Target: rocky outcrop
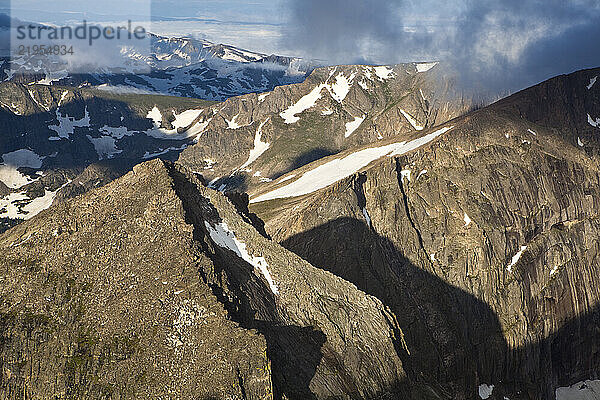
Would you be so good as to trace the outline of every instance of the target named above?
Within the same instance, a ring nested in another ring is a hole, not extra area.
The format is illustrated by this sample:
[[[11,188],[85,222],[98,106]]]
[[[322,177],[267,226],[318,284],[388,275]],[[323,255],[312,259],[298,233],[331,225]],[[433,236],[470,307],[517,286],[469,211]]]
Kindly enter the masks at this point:
[[[388,398],[425,389],[408,381],[397,352],[406,351],[402,332],[390,311],[380,301],[340,278],[319,269],[262,236],[222,194],[205,188],[192,172],[180,166],[157,160],[136,166],[132,172],[103,187],[57,205],[0,236],[0,371],[0,392],[3,398],[83,397],[88,398],[292,398]]]
[[[598,376],[600,368],[598,265],[598,203],[600,199],[600,169],[592,140],[582,141],[598,128],[587,122],[587,114],[598,114],[598,87],[585,87],[600,71],[590,70],[552,80],[446,124],[454,127],[434,142],[402,156],[386,157],[355,175],[303,197],[273,200],[251,205],[251,210],[265,219],[267,234],[314,265],[347,279],[366,292],[375,295],[395,313],[410,353],[402,358],[409,377],[429,382],[443,398],[477,398],[478,385],[495,385],[491,398],[530,399],[553,399],[555,388]],[[582,136],[578,144],[574,132]]]

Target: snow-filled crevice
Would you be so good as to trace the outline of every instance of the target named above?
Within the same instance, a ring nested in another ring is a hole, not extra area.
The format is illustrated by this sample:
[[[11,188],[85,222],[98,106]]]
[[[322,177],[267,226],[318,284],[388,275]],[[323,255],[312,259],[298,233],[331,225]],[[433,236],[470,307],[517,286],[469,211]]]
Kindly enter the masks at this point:
[[[225,221],[214,225],[214,226],[205,221],[205,225],[213,242],[219,247],[230,250],[235,253],[238,257],[242,259],[254,267],[266,280],[273,294],[278,294],[279,292],[277,287],[272,277],[268,268],[269,266],[264,257],[251,255],[248,251],[246,244],[237,238],[234,232],[230,229]]]

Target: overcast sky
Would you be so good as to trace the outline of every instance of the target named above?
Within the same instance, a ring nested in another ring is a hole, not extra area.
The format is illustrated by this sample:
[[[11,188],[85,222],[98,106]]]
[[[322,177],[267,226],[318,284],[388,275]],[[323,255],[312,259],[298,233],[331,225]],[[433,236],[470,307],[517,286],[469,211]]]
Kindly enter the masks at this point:
[[[153,15],[152,31],[163,34],[200,37],[216,42],[236,45],[251,50],[323,60],[327,63],[365,63],[388,64],[401,62],[438,60],[454,67],[471,81],[493,86],[519,88],[557,74],[571,72],[577,69],[600,66],[600,53],[597,49],[597,39],[600,35],[600,0],[248,0],[137,0],[56,0],[45,2],[38,0],[12,0],[13,8],[24,16],[34,15],[37,22],[60,22],[60,18],[73,18],[73,12],[85,12],[90,19],[115,20],[126,14]],[[188,19],[167,22],[165,18]],[[107,14],[107,10],[119,10],[112,14]],[[61,14],[57,10],[69,11]]]

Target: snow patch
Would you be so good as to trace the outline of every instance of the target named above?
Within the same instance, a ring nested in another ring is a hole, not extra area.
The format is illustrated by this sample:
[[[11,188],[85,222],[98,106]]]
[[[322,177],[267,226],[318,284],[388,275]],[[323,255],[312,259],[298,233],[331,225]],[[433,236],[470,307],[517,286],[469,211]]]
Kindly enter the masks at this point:
[[[335,111],[328,109],[326,109],[321,112],[322,117],[323,116],[328,116],[333,114],[334,112]]]
[[[431,63],[420,63],[416,65],[417,72],[422,73],[422,72],[426,72],[438,65],[438,62],[433,62]]]
[[[255,203],[280,198],[287,198],[305,195],[317,191],[354,174],[374,161],[386,155],[390,157],[401,155],[418,148],[430,142],[442,134],[452,129],[454,127],[445,127],[422,137],[409,142],[400,142],[378,147],[367,148],[350,154],[342,158],[336,158],[304,173],[301,177],[285,186],[279,188],[251,199],[250,203]]]
[[[484,400],[488,399],[492,394],[493,393],[494,385],[481,384],[478,389],[478,393],[480,398]]]
[[[401,173],[401,177],[402,179],[406,178],[410,183],[411,179],[411,170],[402,170]]]
[[[520,250],[514,255],[510,263],[507,267],[508,272],[512,272],[512,269],[517,263],[520,259],[523,253],[526,251],[527,247],[528,246],[522,246]]]
[[[223,248],[231,250],[238,256],[262,273],[262,274],[267,281],[273,294],[278,294],[278,290],[268,269],[268,264],[264,257],[254,257],[249,254],[245,243],[237,239],[234,233],[229,228],[225,221],[222,222],[213,227],[212,225],[205,221],[205,225],[213,242]]]
[[[418,124],[415,118],[414,118],[404,110],[400,109],[400,111],[403,115],[409,122],[413,127],[415,130],[420,131],[424,129],[424,127]]]
[[[590,79],[590,83],[587,87],[588,90],[592,90],[591,89],[594,85],[596,82],[598,77],[596,75],[595,77]]]
[[[343,74],[341,73],[336,76],[336,81],[330,87],[330,93],[333,99],[341,103],[343,102],[350,90],[352,82],[355,76],[354,73],[349,79]]]
[[[366,115],[361,116],[363,117],[355,117],[354,121],[349,122],[345,124],[346,129],[345,136],[347,138],[353,134],[360,126],[364,121],[366,117]]]
[[[184,140],[192,137],[198,134],[197,130],[193,129],[188,129],[180,133],[179,132],[180,129],[185,128],[192,124],[195,119],[198,118],[202,110],[189,110],[185,111],[180,114],[174,114],[175,119],[172,124],[174,128],[172,129],[166,129],[161,127],[163,119],[162,112],[155,106],[147,114],[146,118],[153,120],[153,128],[145,132],[146,135],[157,139],[166,140]],[[121,134],[123,128],[121,128]]]
[[[112,159],[115,155],[120,153],[123,151],[116,148],[116,140],[109,136],[102,136],[98,138],[94,138],[89,135],[86,135],[88,139],[93,145],[97,153],[100,160],[108,159]]]
[[[595,121],[588,113],[587,115],[588,119],[588,123],[592,126],[595,127],[599,127],[600,123],[600,118],[597,118]]]
[[[2,155],[3,162],[0,165],[0,181],[4,183],[8,188],[17,189],[34,181],[34,180],[25,175],[21,174],[18,170],[18,168],[24,167],[36,169],[41,168],[43,159],[34,152],[27,149],[21,149],[16,151],[7,153]]]
[[[600,380],[588,381],[579,382],[569,387],[560,387],[555,390],[556,400],[596,400],[600,398]]]
[[[393,69],[392,69],[387,66],[379,66],[374,68],[375,73],[380,79],[385,80],[391,78],[394,73]]]
[[[467,213],[464,213],[464,217],[463,217],[465,225],[465,226],[469,226],[470,225],[472,221],[470,217],[469,217]]]
[[[580,147],[584,147],[584,143],[582,141],[580,137],[578,137],[577,140],[577,142]]]
[[[192,109],[190,110],[186,110],[179,114],[174,113],[174,117],[175,119],[172,123],[173,127],[176,129],[188,128],[200,115],[204,111],[201,109]]]
[[[527,129],[529,130],[527,131],[535,136],[537,136],[537,133],[531,129]]]
[[[267,97],[272,93],[270,92],[266,93],[264,93],[259,95],[258,98],[259,102],[263,102],[266,98]]]
[[[300,119],[297,115],[313,107],[316,103],[321,97],[321,93],[324,88],[329,86],[325,84],[321,84],[316,87],[308,94],[304,96],[294,104],[280,114],[280,115],[284,120],[286,124],[290,124],[298,122]]]
[[[187,148],[188,146],[189,145],[185,144],[179,147],[170,147],[165,149],[161,149],[160,151],[153,153],[148,152],[148,151],[143,155],[143,159],[149,159],[163,155],[168,153],[172,151],[181,151]]]
[[[86,105],[85,110],[85,114],[83,118],[77,120],[73,117],[68,117],[70,116],[63,117],[60,112],[59,108],[56,109],[56,117],[59,125],[49,125],[48,128],[56,132],[59,138],[67,139],[73,134],[76,127],[89,127],[90,123],[90,118],[88,110]]]
[[[239,117],[239,114],[235,116],[230,120],[225,119],[225,122],[226,120],[228,126],[227,129],[234,130],[240,128],[241,126],[236,122],[238,117]]]
[[[265,151],[269,149],[271,143],[262,142],[262,129],[265,124],[269,121],[268,117],[258,128],[255,135],[254,142],[254,147],[251,151],[248,159],[239,169],[243,169],[250,165],[258,159]]]

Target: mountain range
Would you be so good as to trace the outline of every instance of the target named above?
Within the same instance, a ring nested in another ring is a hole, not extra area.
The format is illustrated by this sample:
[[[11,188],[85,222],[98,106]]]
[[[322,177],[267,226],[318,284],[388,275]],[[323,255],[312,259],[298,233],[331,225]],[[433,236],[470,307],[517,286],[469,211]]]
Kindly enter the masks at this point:
[[[462,90],[443,63],[423,62],[384,66],[356,65],[296,68],[302,60],[266,56],[229,47],[188,40],[155,37],[152,62],[161,83],[146,76],[109,74],[90,77],[64,77],[52,82],[11,77],[0,84],[0,158],[0,282],[0,393],[3,398],[353,399],[595,399],[600,390],[600,290],[599,273],[600,135],[600,68],[561,75],[490,104]],[[216,63],[242,73],[216,82],[212,73],[195,73]],[[131,87],[161,93],[135,93]]]

